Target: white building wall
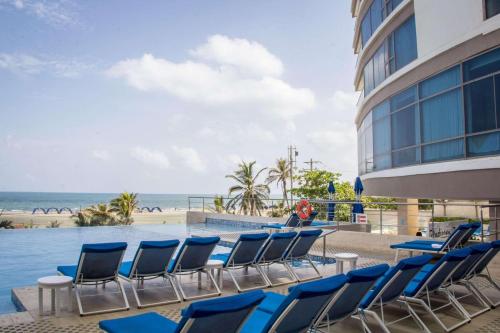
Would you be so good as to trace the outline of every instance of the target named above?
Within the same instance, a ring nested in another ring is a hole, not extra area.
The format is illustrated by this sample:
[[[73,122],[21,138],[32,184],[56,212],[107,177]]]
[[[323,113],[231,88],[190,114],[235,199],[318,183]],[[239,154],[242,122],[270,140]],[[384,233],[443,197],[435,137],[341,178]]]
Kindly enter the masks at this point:
[[[485,21],[483,18],[483,0],[414,0],[414,8],[415,12],[418,52],[419,58],[437,54],[475,36],[488,33],[500,27],[500,15],[489,19]]]

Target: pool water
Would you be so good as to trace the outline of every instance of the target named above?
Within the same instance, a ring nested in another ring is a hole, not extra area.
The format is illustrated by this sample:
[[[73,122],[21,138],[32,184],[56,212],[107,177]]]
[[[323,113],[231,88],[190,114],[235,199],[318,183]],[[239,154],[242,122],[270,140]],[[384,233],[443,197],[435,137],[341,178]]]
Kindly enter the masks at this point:
[[[143,240],[153,240],[184,239],[200,230],[207,231],[238,231],[237,228],[225,226],[204,224],[193,226],[183,224],[177,225],[150,225],[76,228],[56,228],[8,230],[0,230],[0,314],[17,311],[11,301],[11,289],[17,287],[36,285],[37,279],[44,276],[57,274],[56,269],[58,265],[77,264],[82,244],[87,243],[113,242],[124,241],[129,243],[123,260],[132,260],[139,243]],[[227,248],[218,246],[213,253],[228,252]]]

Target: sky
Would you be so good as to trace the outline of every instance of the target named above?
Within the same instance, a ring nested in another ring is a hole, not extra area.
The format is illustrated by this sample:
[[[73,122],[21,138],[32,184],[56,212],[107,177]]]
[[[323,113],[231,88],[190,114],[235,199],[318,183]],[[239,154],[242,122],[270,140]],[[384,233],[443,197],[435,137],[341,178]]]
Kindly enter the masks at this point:
[[[311,158],[322,162],[315,167],[342,173],[343,180],[353,181],[357,173],[356,158],[355,104],[358,97],[352,85],[356,60],[352,48],[354,21],[350,14],[350,1],[307,0],[178,0],[138,1],[0,0],[0,191],[93,192],[185,193],[226,193],[231,183],[225,176],[235,170],[241,161],[256,161],[259,168],[272,166],[278,157],[286,157],[288,144],[296,146],[299,152],[297,167],[308,168],[304,162]]]

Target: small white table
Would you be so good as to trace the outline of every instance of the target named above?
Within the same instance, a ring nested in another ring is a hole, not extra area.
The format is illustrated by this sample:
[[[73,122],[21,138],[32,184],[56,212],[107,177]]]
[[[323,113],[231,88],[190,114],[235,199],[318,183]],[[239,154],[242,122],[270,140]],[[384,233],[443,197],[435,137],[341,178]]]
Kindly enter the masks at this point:
[[[357,261],[359,257],[359,255],[354,253],[338,253],[333,256],[336,260],[336,273],[339,274],[343,273],[344,262],[349,262],[351,267],[351,270],[356,269]]]
[[[43,315],[44,311],[43,310],[43,289],[51,289],[51,313],[55,313],[56,316],[59,316],[61,308],[61,289],[67,288],[67,310],[71,312],[71,305],[72,301],[71,297],[72,293],[72,278],[67,276],[49,276],[38,279],[39,305],[39,314]]]
[[[216,276],[214,274],[215,270],[217,270],[217,281],[220,289],[222,290],[223,286],[223,266],[224,262],[221,260],[208,260],[206,267],[211,272],[212,276]]]

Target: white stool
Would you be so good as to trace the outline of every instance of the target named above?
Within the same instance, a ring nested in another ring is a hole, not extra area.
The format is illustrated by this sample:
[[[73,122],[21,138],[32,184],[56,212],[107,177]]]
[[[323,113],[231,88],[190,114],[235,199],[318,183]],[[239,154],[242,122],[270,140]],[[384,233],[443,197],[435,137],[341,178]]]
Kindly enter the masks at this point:
[[[223,286],[223,266],[224,262],[222,260],[218,260],[214,259],[215,260],[208,260],[207,264],[206,265],[206,269],[209,269],[213,277],[214,275],[214,271],[217,270],[217,281],[220,289],[222,290]]]
[[[336,273],[339,274],[343,273],[343,263],[346,262],[350,262],[351,270],[356,269],[357,260],[360,256],[354,253],[338,253],[333,256],[336,260]]]
[[[56,313],[54,314],[59,317],[61,305],[61,289],[66,288],[68,289],[67,294],[67,310],[71,312],[72,298],[71,300],[72,288],[72,278],[67,276],[49,276],[38,279],[39,303],[39,315],[43,315],[43,289],[51,289],[51,313]]]

